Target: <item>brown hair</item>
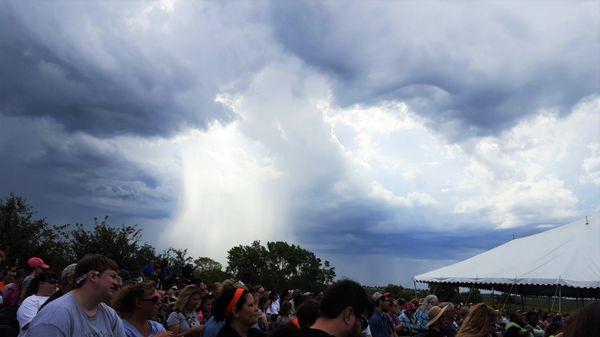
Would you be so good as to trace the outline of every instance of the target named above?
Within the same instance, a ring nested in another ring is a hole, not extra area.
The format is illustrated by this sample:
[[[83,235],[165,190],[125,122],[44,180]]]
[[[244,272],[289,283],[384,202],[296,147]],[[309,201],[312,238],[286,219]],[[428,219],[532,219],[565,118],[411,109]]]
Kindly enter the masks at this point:
[[[182,289],[174,305],[174,311],[182,312],[187,307],[190,302],[192,297],[196,294],[202,296],[202,292],[198,286],[192,285],[188,285]]]
[[[125,314],[131,314],[135,310],[136,300],[137,299],[141,298],[145,295],[150,295],[154,293],[156,289],[156,284],[152,281],[146,281],[142,283],[135,283],[129,284],[123,287],[117,294],[112,304],[113,308],[119,312]]]
[[[103,255],[99,254],[87,254],[77,262],[75,269],[75,282],[78,287],[82,286],[87,278],[86,274],[93,270],[101,273],[109,269],[116,271],[118,271],[118,264],[111,259]]]
[[[492,308],[483,303],[479,303],[470,308],[469,313],[462,324],[457,336],[458,337],[485,337],[493,333],[492,328],[495,324],[498,318],[498,313]]]
[[[566,337],[595,337],[600,336],[600,302],[592,302],[583,308],[583,310],[576,315],[573,322],[566,327],[565,334]]]

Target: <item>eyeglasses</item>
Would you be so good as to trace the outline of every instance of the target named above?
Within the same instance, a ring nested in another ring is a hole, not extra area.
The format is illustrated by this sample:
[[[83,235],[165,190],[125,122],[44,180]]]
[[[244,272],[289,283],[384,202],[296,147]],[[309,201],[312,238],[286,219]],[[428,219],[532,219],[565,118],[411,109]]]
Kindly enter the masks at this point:
[[[158,303],[160,301],[160,297],[159,296],[155,296],[151,298],[140,298],[139,300],[143,301],[152,302],[154,304]]]
[[[355,316],[359,319],[361,326],[361,331],[363,331],[368,327],[369,323],[367,319],[361,315],[357,315]]]

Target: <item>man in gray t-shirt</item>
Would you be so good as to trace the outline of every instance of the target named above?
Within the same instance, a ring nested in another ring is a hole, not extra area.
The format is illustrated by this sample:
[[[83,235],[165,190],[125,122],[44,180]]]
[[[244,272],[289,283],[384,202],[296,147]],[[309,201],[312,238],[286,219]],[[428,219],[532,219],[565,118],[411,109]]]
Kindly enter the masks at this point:
[[[103,303],[100,304],[95,315],[91,317],[84,312],[77,301],[76,297],[72,291],[51,302],[40,311],[30,325],[26,337],[72,337],[125,337],[124,327],[121,320],[113,309]]]
[[[75,270],[75,281],[77,288],[51,302],[40,310],[27,329],[26,337],[126,337],[123,323],[115,311],[103,302],[109,301],[113,293],[119,286],[119,277],[117,273],[118,267],[116,263],[103,255],[85,255],[78,263]]]

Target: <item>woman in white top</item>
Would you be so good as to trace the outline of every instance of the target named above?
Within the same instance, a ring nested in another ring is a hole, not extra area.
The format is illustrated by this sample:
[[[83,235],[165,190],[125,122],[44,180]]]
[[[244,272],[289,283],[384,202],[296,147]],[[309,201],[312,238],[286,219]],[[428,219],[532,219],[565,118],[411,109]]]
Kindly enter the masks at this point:
[[[24,299],[17,311],[17,321],[18,319],[20,329],[19,336],[24,335],[28,325],[35,316],[42,305],[49,297],[57,291],[59,282],[56,274],[49,271],[44,271],[31,280],[24,294]]]

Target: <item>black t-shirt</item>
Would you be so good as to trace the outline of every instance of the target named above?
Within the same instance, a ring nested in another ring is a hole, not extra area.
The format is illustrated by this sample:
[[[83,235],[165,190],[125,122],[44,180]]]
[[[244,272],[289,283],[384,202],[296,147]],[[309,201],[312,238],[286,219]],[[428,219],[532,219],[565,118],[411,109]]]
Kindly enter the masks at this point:
[[[324,331],[310,328],[308,329],[301,329],[297,334],[298,337],[335,337],[331,335],[330,335]]]
[[[231,326],[227,324],[220,331],[217,336],[218,337],[241,337]],[[265,334],[253,328],[249,329],[247,335],[249,337],[265,337]]]

